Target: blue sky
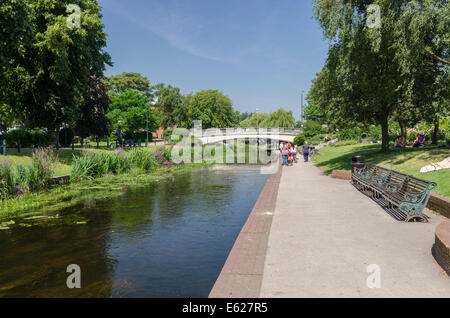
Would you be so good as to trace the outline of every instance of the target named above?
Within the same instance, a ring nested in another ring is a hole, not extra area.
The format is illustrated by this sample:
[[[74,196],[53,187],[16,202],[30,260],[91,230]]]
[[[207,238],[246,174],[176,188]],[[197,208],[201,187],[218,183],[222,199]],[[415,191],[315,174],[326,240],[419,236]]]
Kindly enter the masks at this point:
[[[204,89],[218,89],[231,98],[236,109],[242,112],[247,111],[252,112],[256,110],[270,112],[282,107],[293,112],[298,120],[300,112],[300,94],[302,90],[307,92],[316,73],[320,71],[326,58],[327,46],[318,23],[312,17],[312,0],[127,0],[100,0],[105,27],[108,35],[108,52],[112,57],[115,66],[107,68],[106,76],[126,72],[138,72],[147,77],[153,84],[164,83],[179,87],[183,94]]]

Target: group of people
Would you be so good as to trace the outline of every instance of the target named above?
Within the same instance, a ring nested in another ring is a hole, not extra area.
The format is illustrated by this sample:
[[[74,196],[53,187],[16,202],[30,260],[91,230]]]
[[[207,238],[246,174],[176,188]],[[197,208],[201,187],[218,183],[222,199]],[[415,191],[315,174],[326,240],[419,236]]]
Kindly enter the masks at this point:
[[[293,145],[289,143],[282,142],[280,145],[280,149],[283,161],[282,165],[285,166],[292,165],[293,163],[297,163],[298,148],[297,145]],[[305,143],[302,147],[302,151],[305,163],[306,161],[307,163],[309,156],[309,150],[310,148],[307,141]]]
[[[424,135],[418,134],[417,133],[416,139],[413,144],[413,147],[422,147],[424,144]],[[397,148],[401,148],[406,146],[406,142],[402,142],[402,141],[399,135],[394,142],[394,147]]]

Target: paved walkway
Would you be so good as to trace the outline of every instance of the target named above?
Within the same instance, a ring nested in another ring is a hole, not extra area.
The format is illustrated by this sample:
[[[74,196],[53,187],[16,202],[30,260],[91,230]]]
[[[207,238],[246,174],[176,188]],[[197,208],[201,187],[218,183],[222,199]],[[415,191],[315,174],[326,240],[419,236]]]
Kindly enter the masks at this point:
[[[407,223],[396,221],[374,202],[356,190],[348,181],[331,178],[325,175],[313,164],[300,161],[296,165],[283,168],[275,210],[269,236],[260,292],[260,297],[450,297],[450,281],[431,255],[431,248],[434,242],[434,229],[444,219],[428,211],[426,215],[431,216],[430,223]],[[366,281],[370,274],[366,271],[368,264],[378,264],[381,270],[381,288],[367,288]]]

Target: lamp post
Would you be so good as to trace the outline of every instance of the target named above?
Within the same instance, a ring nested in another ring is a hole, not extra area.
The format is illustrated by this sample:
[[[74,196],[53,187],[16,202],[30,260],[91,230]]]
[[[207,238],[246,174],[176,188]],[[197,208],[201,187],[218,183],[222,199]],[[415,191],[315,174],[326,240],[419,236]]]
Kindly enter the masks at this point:
[[[149,138],[149,134],[148,130],[149,130],[148,124],[149,110],[148,110],[146,114],[146,139],[145,146],[148,147]]]
[[[304,90],[302,90],[301,95],[301,118],[300,116],[302,123],[304,120],[304,113],[303,102],[303,98]]]

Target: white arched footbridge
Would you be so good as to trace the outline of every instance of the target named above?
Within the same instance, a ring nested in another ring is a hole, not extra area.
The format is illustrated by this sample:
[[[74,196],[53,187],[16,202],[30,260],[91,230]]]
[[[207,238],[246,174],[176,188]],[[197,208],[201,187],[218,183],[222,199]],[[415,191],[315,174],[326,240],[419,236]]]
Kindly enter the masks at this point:
[[[293,143],[295,137],[302,132],[300,129],[272,128],[227,128],[225,129],[211,128],[206,130],[194,129],[190,129],[190,134],[196,138],[201,140],[204,145],[228,140],[243,139],[254,139],[278,141],[283,141]]]

